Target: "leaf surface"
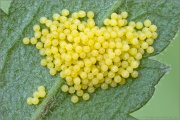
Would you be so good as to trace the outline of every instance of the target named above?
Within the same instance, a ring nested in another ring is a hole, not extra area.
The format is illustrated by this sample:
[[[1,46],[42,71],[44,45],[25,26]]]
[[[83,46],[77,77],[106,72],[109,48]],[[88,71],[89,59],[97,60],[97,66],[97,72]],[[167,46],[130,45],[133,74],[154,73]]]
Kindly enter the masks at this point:
[[[21,0],[14,0],[11,4],[8,16],[0,9],[0,25],[1,29],[0,38],[0,88],[0,119],[30,119],[35,113],[36,109],[39,109],[39,106],[30,106],[26,104],[26,98],[32,96],[33,92],[37,89],[37,86],[42,85],[46,86],[48,92],[51,90],[55,81],[59,78],[59,75],[53,77],[50,75],[48,70],[40,65],[40,60],[43,58],[38,54],[38,50],[33,46],[26,46],[22,43],[22,39],[26,36],[30,37],[33,35],[32,26],[37,23],[41,16],[45,16],[51,18],[53,13],[59,12],[63,9],[66,8],[73,12],[80,10],[86,10],[84,11],[93,10],[95,13],[95,20],[98,25],[102,25],[103,18],[109,17],[112,12],[121,12],[125,9],[129,14],[129,20],[142,21],[148,17],[152,22],[158,26],[158,30],[159,38],[154,42],[155,51],[154,55],[159,53],[166,48],[175,35],[178,29],[179,18],[180,12],[178,8],[180,1],[161,0],[157,1],[145,0],[141,2],[137,1],[125,0],[121,1],[117,0],[65,0],[33,0],[29,1]],[[127,84],[115,88],[111,88],[107,90],[98,90],[94,93],[89,101],[82,101],[77,104],[72,104],[70,101],[70,95],[63,93],[59,91],[46,106],[43,113],[40,116],[45,119],[90,119],[129,119],[127,118],[135,119],[128,114],[140,108],[149,101],[153,94],[155,89],[155,86],[163,75],[169,70],[169,66],[163,64],[159,62],[146,58],[144,58],[139,69],[140,75],[136,80],[128,79]],[[60,80],[62,84],[65,81]]]

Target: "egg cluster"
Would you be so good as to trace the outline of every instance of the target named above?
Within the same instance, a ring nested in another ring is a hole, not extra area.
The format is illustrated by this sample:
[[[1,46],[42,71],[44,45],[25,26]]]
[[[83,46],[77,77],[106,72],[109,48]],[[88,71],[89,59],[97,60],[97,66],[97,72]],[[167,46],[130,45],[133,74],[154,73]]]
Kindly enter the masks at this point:
[[[73,95],[71,99],[72,103],[77,103],[81,96],[83,100],[87,100],[90,98],[90,94],[92,93],[99,87],[104,90],[111,86],[111,87],[115,87],[119,84],[122,85],[125,83],[125,79],[130,77],[134,78],[138,77],[138,71],[135,70],[140,64],[140,60],[142,59],[142,55],[146,52],[150,54],[154,52],[154,48],[151,46],[158,35],[156,32],[158,26],[151,24],[150,20],[148,19],[143,22],[137,22],[131,21],[129,22],[125,19],[128,17],[128,13],[124,11],[120,14],[112,13],[110,18],[104,19],[104,27],[99,27],[95,25],[94,17],[94,13],[91,11],[87,12],[80,10],[82,11],[75,12],[70,15],[70,13],[67,9],[63,9],[60,14],[57,13],[53,14],[53,20],[48,19],[45,17],[40,17],[40,23],[45,25],[47,28],[41,29],[39,25],[34,25],[33,28],[34,32],[34,36],[30,39],[26,37],[23,40],[24,44],[30,44],[36,45],[36,47],[39,51],[40,55],[45,56],[45,58],[41,60],[41,65],[46,66],[49,70],[51,75],[56,75],[57,72],[60,72],[60,77],[65,79],[65,84],[61,88],[62,92],[67,92]]]
[[[28,97],[27,100],[27,104],[32,105],[32,104],[37,105],[39,102],[39,98],[44,98],[46,96],[45,87],[43,86],[39,86],[38,89],[38,91],[35,91],[33,94],[33,99],[32,97]]]

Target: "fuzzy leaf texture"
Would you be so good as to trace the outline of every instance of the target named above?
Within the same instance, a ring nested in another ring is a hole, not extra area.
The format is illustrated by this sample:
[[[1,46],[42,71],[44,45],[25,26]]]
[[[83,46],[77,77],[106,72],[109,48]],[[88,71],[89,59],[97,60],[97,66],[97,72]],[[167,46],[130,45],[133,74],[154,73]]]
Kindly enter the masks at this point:
[[[169,71],[169,66],[148,58],[157,54],[166,48],[173,38],[178,30],[180,12],[179,10],[180,2],[177,0],[50,0],[13,0],[10,6],[9,13],[5,14],[0,8],[0,99],[0,119],[4,120],[13,119],[31,119],[37,109],[44,104],[45,108],[40,114],[38,119],[65,119],[69,120],[73,119],[86,120],[90,119],[93,120],[132,119],[136,119],[129,115],[131,113],[143,107],[151,98],[155,90],[155,86],[164,74]],[[26,102],[27,97],[30,97],[40,84],[47,87],[47,93],[52,88],[55,81],[59,79],[60,83],[63,83],[63,80],[59,78],[59,75],[52,77],[49,73],[48,69],[40,65],[40,61],[42,58],[35,47],[31,45],[27,46],[22,43],[22,39],[26,36],[31,37],[33,34],[32,26],[37,23],[41,16],[45,16],[51,18],[53,13],[58,12],[65,8],[66,8],[73,12],[80,10],[86,10],[84,11],[93,10],[95,13],[95,20],[97,25],[101,25],[104,18],[109,17],[112,12],[116,12],[119,13],[125,10],[130,14],[127,20],[142,21],[148,18],[152,21],[152,23],[158,26],[158,37],[153,45],[155,52],[150,55],[145,55],[138,70],[139,72],[139,77],[133,81],[130,77],[125,85],[115,88],[111,88],[107,90],[102,90],[98,89],[95,93],[93,93],[89,101],[81,101],[76,104],[71,103],[69,94],[66,94],[58,90],[57,94],[54,94],[48,103],[35,106],[29,106]]]

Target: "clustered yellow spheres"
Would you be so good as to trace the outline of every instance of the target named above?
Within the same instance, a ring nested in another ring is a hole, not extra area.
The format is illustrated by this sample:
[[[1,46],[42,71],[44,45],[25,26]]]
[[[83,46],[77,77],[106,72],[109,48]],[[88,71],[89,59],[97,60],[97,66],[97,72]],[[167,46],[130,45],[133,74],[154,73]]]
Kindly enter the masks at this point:
[[[28,97],[27,100],[27,104],[32,105],[32,104],[37,105],[39,102],[39,98],[44,98],[46,96],[45,87],[43,86],[39,86],[38,89],[38,91],[35,91],[33,94],[33,99],[32,97]]]
[[[27,38],[27,37],[23,39],[24,44],[28,44],[30,43],[35,45],[41,55],[46,57],[41,60],[41,65],[46,66],[50,71],[50,75],[56,75],[56,73],[60,71],[60,77],[65,78],[66,82],[60,89],[64,92],[68,92],[73,95],[71,99],[72,103],[77,103],[80,96],[83,100],[87,100],[91,97],[89,94],[94,92],[96,88],[100,87],[105,90],[109,87],[115,87],[119,84],[122,85],[125,83],[125,79],[130,77],[134,78],[138,77],[138,73],[136,70],[140,64],[140,61],[145,51],[149,54],[153,53],[154,48],[151,46],[158,35],[156,32],[158,26],[152,25],[149,19],[145,20],[144,23],[131,21],[129,22],[125,19],[129,16],[127,12],[122,12],[121,14],[113,13],[111,14],[111,18],[104,19],[104,27],[99,27],[95,25],[94,17],[94,13],[91,11],[87,12],[83,11],[75,12],[70,15],[70,12],[66,9],[61,10],[61,15],[57,13],[53,14],[53,20],[48,19],[45,17],[40,17],[40,23],[48,27],[41,30],[40,25],[34,25],[33,30],[35,31],[34,35],[31,39]],[[86,20],[82,19],[87,16]]]

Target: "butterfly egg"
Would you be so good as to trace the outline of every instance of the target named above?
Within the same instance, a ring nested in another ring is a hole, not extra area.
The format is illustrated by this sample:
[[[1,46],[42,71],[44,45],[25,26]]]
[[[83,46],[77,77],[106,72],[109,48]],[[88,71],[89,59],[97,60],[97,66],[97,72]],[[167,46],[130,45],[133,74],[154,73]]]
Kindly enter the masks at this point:
[[[78,96],[74,95],[71,97],[71,101],[74,103],[77,103],[79,100]]]
[[[33,30],[36,32],[40,30],[40,26],[36,24],[36,25],[33,26]]]
[[[89,100],[90,99],[90,95],[88,93],[84,93],[82,97],[84,101],[85,100]]]
[[[38,89],[38,91],[45,91],[45,87],[43,86],[39,86]]]
[[[40,31],[36,31],[34,34],[34,37],[38,39],[39,38],[41,37],[41,32]]]
[[[27,99],[27,103],[28,105],[32,105],[33,104],[32,100],[33,98],[32,97],[28,97]]]
[[[45,87],[43,86],[39,86],[37,92],[36,90],[33,94],[33,99],[32,97],[28,97],[27,100],[27,104],[32,105],[32,104],[36,105],[40,102],[39,99],[40,98],[44,98],[46,96]]]
[[[39,103],[39,99],[37,97],[33,97],[35,98],[32,98],[32,104],[37,105]]]
[[[75,93],[75,88],[73,87],[69,87],[68,93],[69,92],[71,94]]]
[[[111,19],[118,19],[118,14],[116,13],[112,13],[111,15]]]
[[[76,93],[77,96],[83,96],[84,93],[83,90],[77,90]]]
[[[153,31],[152,36],[151,38],[155,40],[158,36],[158,35],[155,31],[154,33]]]
[[[67,92],[69,89],[69,87],[65,84],[61,86],[61,90],[64,92]]]
[[[54,76],[55,74],[56,76],[57,70],[55,68],[50,68],[50,74]]]
[[[149,28],[151,32],[155,32],[157,30],[157,26],[155,25],[151,25]]]
[[[111,88],[112,87],[117,87],[117,83],[113,81],[110,83]],[[120,81],[120,83],[121,83],[121,82]]]
[[[128,78],[129,76],[129,72],[127,70],[123,70],[121,73],[121,76],[124,78]]]
[[[45,56],[45,49],[43,48],[39,50],[39,54],[43,56]]]
[[[26,36],[23,40],[23,43],[27,45],[28,44],[30,43],[30,39],[27,37]]]
[[[39,97],[44,98],[46,96],[46,92],[44,90],[40,90],[42,91],[39,91]]]
[[[149,46],[146,50],[148,54],[150,54],[154,52],[154,48],[151,46]]]
[[[79,13],[76,12],[72,13],[71,17],[74,19],[77,19],[78,21],[77,17],[78,19],[78,14]],[[75,21],[74,20],[74,22],[75,22]]]
[[[39,98],[39,93],[40,92],[36,91],[33,93],[33,97]]]
[[[119,83],[121,82],[121,76],[117,75],[114,77],[114,82]]]
[[[64,9],[61,11],[61,14],[64,16],[68,16],[70,12],[68,11],[70,10]]]
[[[101,89],[105,90],[108,89],[108,84],[104,83],[101,84]]]
[[[60,15],[58,13],[54,13],[53,15],[53,19],[56,20],[60,20]]]
[[[146,27],[150,27],[151,25],[151,21],[148,19],[144,21],[144,26]]]
[[[41,17],[40,20],[39,20],[41,24],[45,24],[47,20],[47,18],[45,17]]]
[[[116,26],[118,23],[116,19],[111,19],[110,22],[111,27],[112,26]]]
[[[134,29],[136,25],[137,24],[133,21],[130,21],[128,24],[128,25],[133,27]]]
[[[38,41],[35,37],[32,37],[30,40],[31,44],[35,45]]]
[[[142,42],[141,44],[141,48],[146,49],[148,48],[148,43],[146,42]]]
[[[36,44],[36,48],[39,49],[39,50],[43,48],[43,43],[41,42],[37,42]]]
[[[122,18],[124,18],[124,19],[128,17],[128,13],[125,11],[121,13]]]
[[[137,71],[133,71],[131,74],[132,78],[137,78],[138,76],[138,72]]]
[[[87,90],[89,93],[93,93],[95,90],[96,89],[92,86],[89,86]]]
[[[98,87],[105,90],[111,87],[116,87],[119,85],[123,85],[126,83],[126,79],[130,77],[135,78],[139,76],[138,72],[138,68],[140,64],[140,60],[143,58],[143,54],[151,54],[154,52],[154,48],[152,46],[155,40],[158,36],[157,30],[157,26],[153,24],[148,18],[142,22],[138,21],[127,21],[128,13],[124,11],[120,13],[111,13],[110,18],[106,18],[103,20],[104,26],[100,27],[96,25],[94,17],[95,17],[95,13],[91,11],[86,12],[82,10],[70,14],[69,10],[63,9],[59,15],[58,11],[52,15],[52,19],[48,19],[45,17],[40,17],[40,23],[45,25],[41,31],[40,25],[36,24],[33,26],[34,36],[30,40],[27,36],[23,40],[24,45],[30,43],[37,46],[36,47],[39,51],[40,55],[44,56],[40,62],[41,65],[48,68],[50,75],[54,76],[59,72],[59,77],[64,78],[64,83],[61,87],[61,91],[65,92],[72,95],[71,100],[73,103],[77,103],[81,97],[84,100],[90,100],[90,94],[93,94]],[[27,104],[39,104],[39,98],[42,98],[46,96],[46,92],[44,86],[39,86],[37,91],[34,92],[34,98],[27,99]]]
[[[82,18],[86,16],[86,12],[82,10],[81,9],[78,13],[78,17]]]
[[[141,29],[143,26],[142,22],[137,22],[136,24],[136,28],[139,29]]]
[[[87,13],[87,17],[91,19],[94,18],[94,12],[92,11],[88,11]]]
[[[45,26],[46,25],[48,27],[50,27],[52,24],[52,20],[46,20]]]

